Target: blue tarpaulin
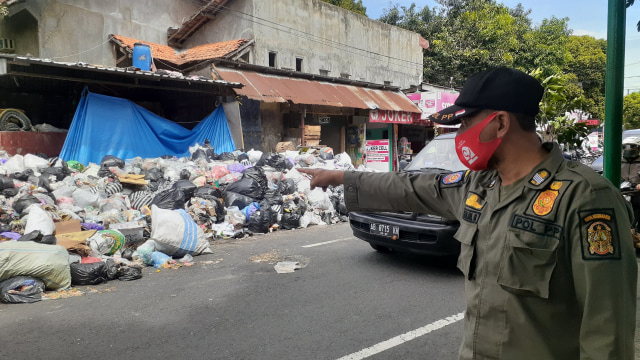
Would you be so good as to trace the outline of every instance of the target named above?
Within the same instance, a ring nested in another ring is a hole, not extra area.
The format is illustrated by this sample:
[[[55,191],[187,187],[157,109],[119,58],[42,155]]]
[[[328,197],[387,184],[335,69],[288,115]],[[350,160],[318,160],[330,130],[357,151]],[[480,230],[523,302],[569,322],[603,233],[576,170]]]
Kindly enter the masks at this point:
[[[65,161],[74,160],[86,165],[91,162],[99,164],[104,155],[112,155],[125,160],[136,157],[153,158],[168,155],[180,157],[190,156],[188,148],[198,143],[202,145],[207,138],[213,146],[216,153],[231,152],[236,150],[222,105],[218,107],[191,131],[176,123],[158,116],[128,100],[85,91],[73,119],[60,155]]]

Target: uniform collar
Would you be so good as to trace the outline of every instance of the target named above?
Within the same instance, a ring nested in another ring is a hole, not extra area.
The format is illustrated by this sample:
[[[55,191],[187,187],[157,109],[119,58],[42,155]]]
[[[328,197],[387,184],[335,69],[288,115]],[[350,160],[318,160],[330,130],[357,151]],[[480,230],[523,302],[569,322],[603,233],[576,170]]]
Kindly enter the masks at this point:
[[[540,189],[545,187],[553,179],[561,164],[566,160],[563,156],[558,143],[547,142],[542,144],[543,148],[550,153],[550,154],[527,175],[525,185],[526,186],[532,189]]]

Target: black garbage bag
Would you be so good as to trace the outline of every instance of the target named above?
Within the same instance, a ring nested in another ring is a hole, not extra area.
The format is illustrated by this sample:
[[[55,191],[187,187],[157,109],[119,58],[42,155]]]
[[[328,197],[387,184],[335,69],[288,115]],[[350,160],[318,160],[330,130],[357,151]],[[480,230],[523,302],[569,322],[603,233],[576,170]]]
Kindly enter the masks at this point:
[[[133,265],[131,266],[122,266],[118,269],[117,276],[118,280],[124,281],[128,281],[135,280],[142,278],[142,269],[137,266]]]
[[[102,159],[100,164],[100,168],[98,172],[98,177],[106,177],[112,174],[109,168],[113,167],[117,167],[121,169],[124,168],[125,164],[124,160],[121,159],[112,155],[105,155]]]
[[[52,245],[56,245],[57,243],[57,238],[53,235],[44,235],[41,240],[40,243],[43,244]]]
[[[293,168],[293,164],[284,156],[276,153],[264,153],[260,159],[255,166],[262,166],[267,165],[272,167],[279,171],[284,171]]]
[[[156,194],[151,204],[163,209],[183,209],[186,202],[186,197],[183,191],[179,190],[171,189],[167,189]]]
[[[19,189],[17,188],[9,188],[2,190],[0,193],[1,194],[8,198],[10,198],[14,197],[19,193]]]
[[[26,194],[18,199],[13,203],[13,209],[20,214],[22,214],[26,208],[27,208],[31,205],[36,204],[40,204],[40,200],[34,196],[30,194]]]
[[[70,171],[66,162],[63,162],[63,166],[60,167],[56,166],[49,167],[42,169],[41,174],[48,177],[49,176],[55,176],[56,180],[57,181],[61,181],[66,177],[70,175],[71,175],[71,171]]]
[[[12,232],[13,228],[14,227],[10,224],[4,224],[0,225],[0,233],[5,232]]]
[[[265,174],[262,168],[253,166],[255,167],[246,168],[243,172],[243,178],[247,178],[251,179],[255,181],[266,191],[268,184],[268,182]]]
[[[286,195],[292,194],[296,192],[297,191],[295,183],[292,179],[283,179],[285,180],[281,180],[276,183],[281,194]]]
[[[25,276],[17,276],[1,281],[0,282],[0,301],[4,303],[33,303],[42,300],[42,294],[45,288],[44,283],[38,279]]]
[[[126,259],[131,261],[132,259],[133,261],[133,256],[135,252],[135,250],[129,247],[126,247],[122,252],[121,256]]]
[[[174,190],[178,190],[183,192],[187,201],[193,197],[195,192],[198,187],[193,183],[191,181],[182,179],[175,182],[172,187]]]
[[[232,153],[228,152],[224,152],[220,154],[219,160],[222,161],[235,161],[236,159],[235,155]]]
[[[216,223],[220,223],[224,221],[226,213],[226,210],[221,200],[217,198],[210,199],[215,203],[216,222]]]
[[[88,264],[74,263],[70,264],[71,281],[73,285],[95,285],[108,281],[107,272],[107,265],[103,262],[97,262],[95,263],[86,263]]]
[[[222,198],[222,194],[220,190],[217,188],[209,186],[201,186],[196,189],[193,195],[194,197],[203,198],[201,199],[211,200],[215,198],[217,199]]]
[[[15,188],[15,186],[13,181],[14,180],[4,175],[0,175],[0,190],[11,189]]]
[[[112,280],[116,278],[117,276],[118,270],[120,266],[112,259],[108,259],[105,261],[107,280]]]
[[[247,154],[245,153],[243,153],[237,156],[237,161],[239,162],[243,162],[241,161],[246,160],[248,161],[249,159]]]
[[[349,212],[344,201],[344,199],[342,199],[339,203],[336,209],[340,215],[344,215],[344,216],[348,215]]]
[[[154,182],[158,182],[161,179],[163,179],[164,174],[162,170],[158,168],[151,168],[153,169],[142,170],[141,173],[145,176],[145,180]]]
[[[250,217],[248,223],[248,230],[255,233],[268,233],[270,227],[276,222],[273,222],[273,212],[270,208],[261,209],[254,212]]]
[[[281,221],[281,225],[283,229],[287,229],[287,230],[299,228],[300,226],[300,220],[302,216],[299,210],[294,210],[292,211],[285,211],[282,217]]]
[[[225,190],[228,191],[233,192],[256,199],[261,200],[264,196],[264,192],[266,188],[261,186],[258,182],[251,178],[244,178],[244,177],[239,180],[228,185]]]
[[[42,178],[34,175],[30,175],[27,179],[26,181],[32,184],[37,187],[43,187],[43,185],[44,183]],[[49,189],[48,191],[50,191]]]
[[[189,180],[191,176],[191,172],[190,171],[186,169],[182,169],[180,173],[180,179],[183,180]]]
[[[191,159],[193,161],[202,159],[206,161],[208,161],[207,153],[205,149],[200,148],[200,149],[197,150],[192,154]]]
[[[27,169],[22,172],[18,172],[11,174],[8,175],[10,178],[22,181],[27,181],[29,177],[30,176],[34,175],[34,171],[31,169]]]
[[[225,191],[223,194],[224,203],[227,207],[236,206],[240,209],[244,208],[256,200],[249,197],[233,192],[229,191]]]

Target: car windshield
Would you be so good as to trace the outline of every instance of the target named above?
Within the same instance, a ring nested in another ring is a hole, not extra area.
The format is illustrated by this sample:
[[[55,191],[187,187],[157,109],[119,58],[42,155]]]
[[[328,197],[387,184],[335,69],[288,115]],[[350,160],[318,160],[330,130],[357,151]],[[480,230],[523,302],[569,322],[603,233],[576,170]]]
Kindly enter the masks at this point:
[[[448,171],[465,170],[466,168],[459,160],[455,150],[455,141],[454,137],[437,138],[437,137],[427,145],[404,170],[411,171],[420,170],[426,168],[438,168]]]

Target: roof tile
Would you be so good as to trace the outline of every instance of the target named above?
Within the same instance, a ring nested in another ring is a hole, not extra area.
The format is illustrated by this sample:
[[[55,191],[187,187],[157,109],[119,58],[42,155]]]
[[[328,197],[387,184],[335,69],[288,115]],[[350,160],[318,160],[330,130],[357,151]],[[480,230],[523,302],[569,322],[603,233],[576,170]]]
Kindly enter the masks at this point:
[[[195,61],[203,61],[217,58],[221,58],[235,51],[249,40],[243,39],[239,39],[216,43],[207,44],[196,46],[181,53],[177,53],[174,49],[168,46],[135,39],[119,35],[113,34],[109,36],[119,45],[132,51],[134,47],[135,43],[143,43],[149,45],[151,49],[152,56],[157,59],[177,65],[183,65]]]

